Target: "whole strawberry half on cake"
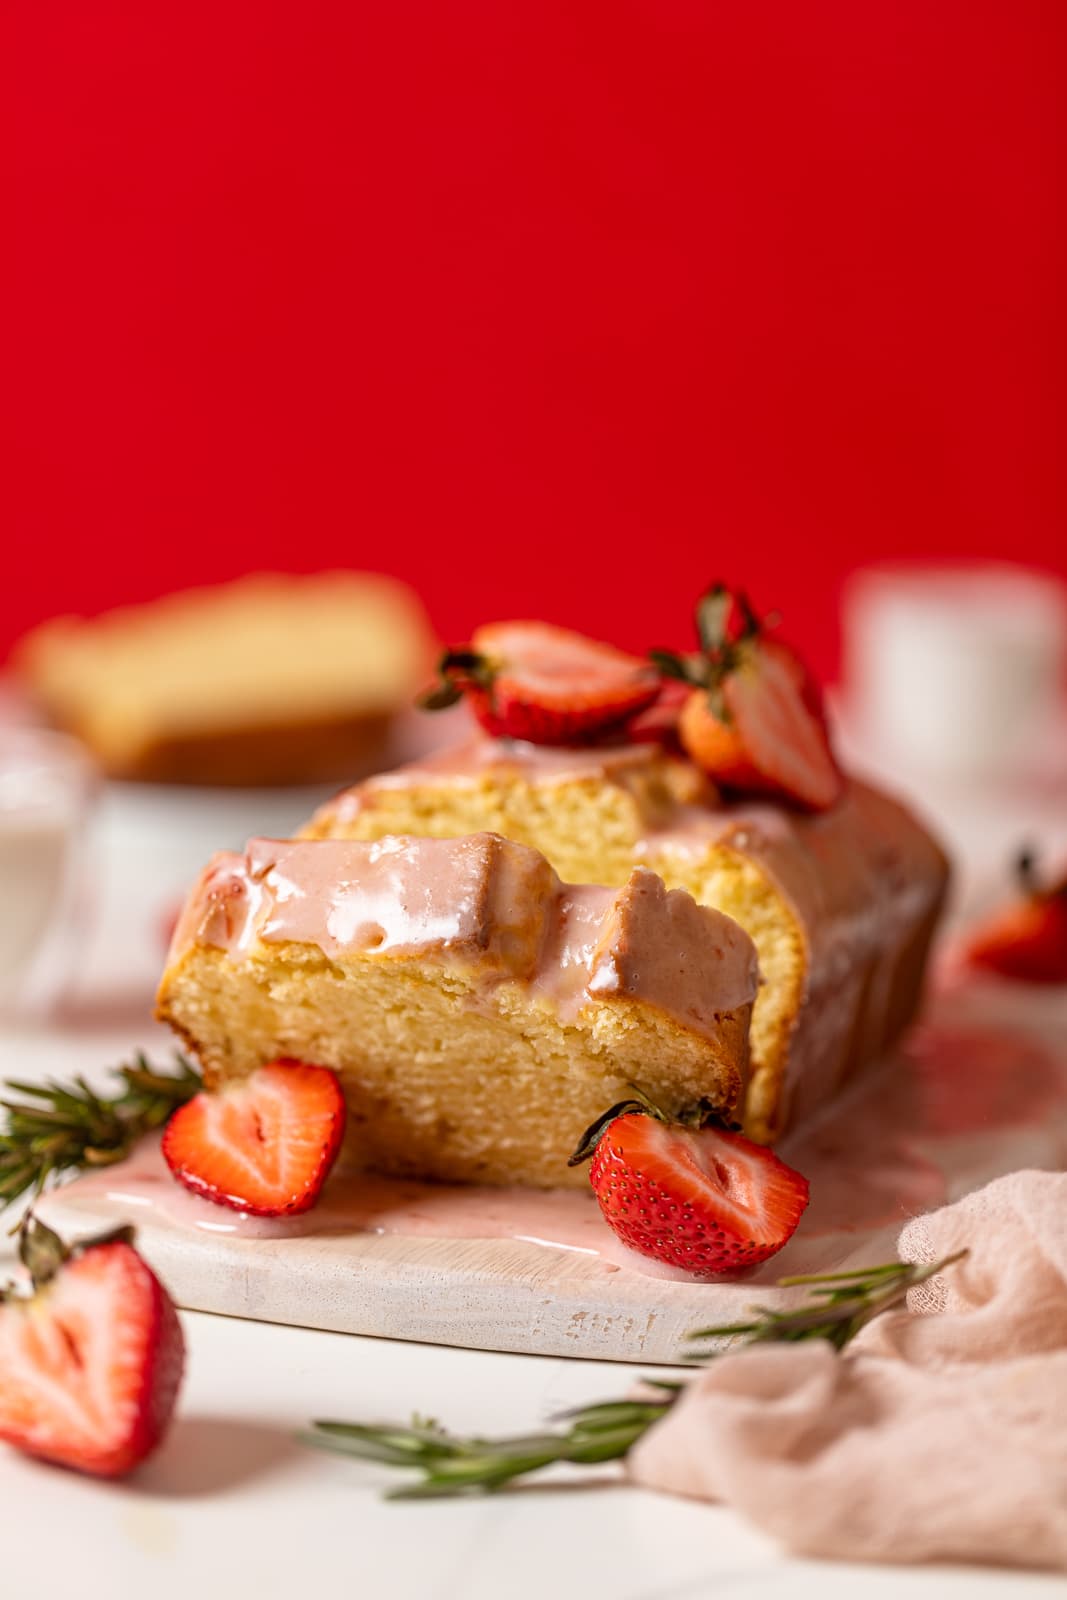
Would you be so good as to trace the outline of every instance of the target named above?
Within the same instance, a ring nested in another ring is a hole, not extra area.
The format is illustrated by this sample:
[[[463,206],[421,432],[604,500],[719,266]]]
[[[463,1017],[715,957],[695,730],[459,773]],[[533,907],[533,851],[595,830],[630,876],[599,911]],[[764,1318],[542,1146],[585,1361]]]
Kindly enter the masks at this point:
[[[662,680],[653,666],[610,645],[543,622],[519,621],[489,624],[477,629],[468,647],[447,651],[439,662],[439,683],[420,698],[419,705],[428,710],[442,709],[465,698],[482,727],[493,737],[506,737],[546,745],[568,745],[587,742],[619,726],[653,703],[659,694]]]
[[[689,654],[653,650],[652,659],[661,672],[691,687],[678,713],[677,732],[690,758],[724,789],[740,793],[768,794],[812,811],[827,810],[841,798],[844,784],[831,747],[819,689],[801,660],[789,646],[769,634],[766,622],[757,617],[745,595],[720,583],[713,586],[697,606],[697,622],[701,651]]]

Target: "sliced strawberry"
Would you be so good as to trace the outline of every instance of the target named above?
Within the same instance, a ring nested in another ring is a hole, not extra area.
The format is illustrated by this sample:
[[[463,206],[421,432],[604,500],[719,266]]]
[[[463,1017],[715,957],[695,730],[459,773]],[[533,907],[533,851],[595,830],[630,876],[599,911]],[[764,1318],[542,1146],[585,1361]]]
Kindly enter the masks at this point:
[[[258,1216],[295,1215],[313,1207],[340,1149],[345,1126],[345,1104],[337,1076],[328,1069],[281,1059],[256,1070],[248,1078],[211,1093],[201,1092],[172,1115],[162,1138],[163,1155],[175,1177],[190,1190],[215,1203]]]
[[[121,1476],[139,1464],[161,1441],[173,1413],[184,1365],[184,1341],[174,1306],[161,1284],[133,1247],[130,1229],[68,1251],[56,1235],[32,1218],[23,1227],[20,1253],[31,1274],[34,1293],[23,1296],[9,1290],[0,1300],[0,1438],[34,1456],[103,1477]]]
[[[813,810],[829,809],[840,797],[845,785],[832,753],[818,688],[797,655],[782,642],[769,636],[744,597],[717,584],[697,608],[702,651],[688,656],[653,651],[653,658],[660,669],[693,686],[679,718],[679,736],[690,757],[725,788],[744,793],[769,793]]]
[[[754,768],[768,785],[817,811],[833,806],[842,794],[843,782],[830,749],[826,728],[808,710],[788,649],[774,641],[764,641],[756,650],[753,663],[744,663],[723,682],[722,695],[740,739]]]
[[[572,1164],[591,1153],[590,1180],[607,1223],[626,1246],[663,1264],[684,1269],[701,1278],[730,1273],[760,1263],[779,1251],[792,1235],[809,1200],[809,1182],[770,1151],[737,1133],[711,1125],[693,1129],[665,1122],[633,1102],[625,1102],[592,1126],[572,1160]]]
[[[543,623],[520,621],[487,625],[477,630],[468,649],[447,652],[440,663],[440,683],[419,701],[425,709],[440,709],[466,695],[476,718],[491,735],[557,745],[585,743],[618,726],[655,700],[660,689],[660,676],[647,662],[575,632]]]
[[[1022,892],[1017,900],[993,915],[971,933],[964,953],[969,964],[1019,981],[1042,984],[1067,984],[1067,879],[1045,889],[1036,883],[1033,860],[1027,852],[1019,859],[1018,870]]]

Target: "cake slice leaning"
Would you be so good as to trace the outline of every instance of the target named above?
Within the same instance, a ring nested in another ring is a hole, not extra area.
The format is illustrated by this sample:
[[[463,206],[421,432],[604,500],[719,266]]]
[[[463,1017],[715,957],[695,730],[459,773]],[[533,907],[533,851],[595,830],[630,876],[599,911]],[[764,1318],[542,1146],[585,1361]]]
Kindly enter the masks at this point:
[[[392,837],[374,842],[252,840],[245,854],[218,854],[193,890],[177,929],[159,993],[158,1011],[200,1059],[209,1087],[220,1087],[272,1059],[290,1057],[337,1070],[349,1105],[349,1157],[380,1172],[450,1181],[542,1186],[585,1185],[585,1176],[565,1164],[587,1124],[636,1086],[670,1114],[703,1102],[729,1119],[743,1100],[747,1083],[749,1022],[759,980],[755,947],[737,924],[638,866],[619,889],[564,884],[538,851],[487,832],[455,839]]]

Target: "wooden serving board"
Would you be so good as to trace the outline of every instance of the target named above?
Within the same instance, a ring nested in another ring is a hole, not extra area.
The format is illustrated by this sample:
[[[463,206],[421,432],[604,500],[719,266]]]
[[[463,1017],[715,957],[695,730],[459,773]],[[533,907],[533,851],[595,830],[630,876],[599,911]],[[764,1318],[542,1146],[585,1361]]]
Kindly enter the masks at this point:
[[[873,1069],[781,1152],[811,1178],[812,1202],[794,1239],[779,1256],[742,1280],[701,1283],[653,1278],[614,1250],[590,1196],[564,1196],[547,1221],[542,1198],[530,1197],[526,1221],[522,1192],[436,1190],[349,1178],[333,1179],[317,1209],[297,1223],[256,1225],[250,1232],[217,1231],[234,1226],[232,1214],[184,1195],[164,1174],[152,1149],[118,1168],[57,1190],[39,1203],[41,1217],[64,1234],[78,1238],[126,1220],[137,1224],[140,1246],[179,1304],[186,1308],[332,1330],[506,1351],[662,1363],[682,1360],[689,1330],[736,1320],[754,1303],[785,1306],[804,1291],[776,1289],[774,1280],[786,1274],[847,1269],[895,1258],[895,1239],[904,1221],[1018,1167],[1067,1167],[1067,1010],[1062,995],[1040,997],[993,985],[942,993],[926,1022],[899,1051]],[[559,1238],[560,1248],[528,1237]]]

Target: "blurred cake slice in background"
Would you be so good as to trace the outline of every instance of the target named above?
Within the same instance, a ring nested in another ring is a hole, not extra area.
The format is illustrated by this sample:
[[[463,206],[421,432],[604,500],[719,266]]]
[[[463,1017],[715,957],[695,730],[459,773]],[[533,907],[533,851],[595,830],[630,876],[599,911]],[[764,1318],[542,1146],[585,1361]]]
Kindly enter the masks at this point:
[[[94,619],[60,617],[27,634],[16,651],[14,665],[50,721],[82,739],[111,777],[155,782],[247,786],[338,781],[381,764],[395,715],[406,707],[425,676],[434,651],[429,625],[419,602],[406,586],[383,576],[338,571],[311,576],[254,575],[226,585],[180,592],[149,604],[115,610]]]

